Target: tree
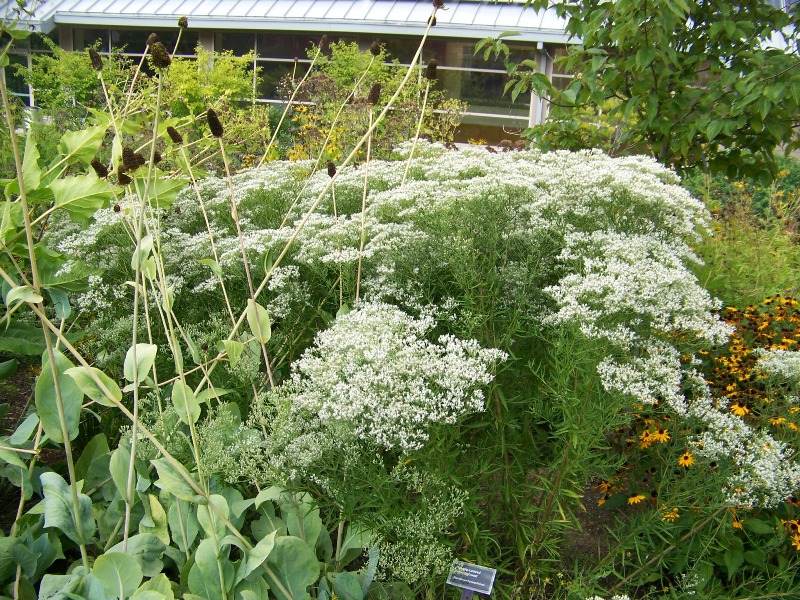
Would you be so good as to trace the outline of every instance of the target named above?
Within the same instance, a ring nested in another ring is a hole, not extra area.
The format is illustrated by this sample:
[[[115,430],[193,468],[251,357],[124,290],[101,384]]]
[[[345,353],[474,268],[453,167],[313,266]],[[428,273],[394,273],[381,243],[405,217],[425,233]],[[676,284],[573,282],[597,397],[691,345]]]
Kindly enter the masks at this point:
[[[507,47],[499,40],[481,42],[483,49],[505,55],[512,96],[531,89],[550,98],[554,107],[572,110],[610,105],[610,117],[626,124],[620,149],[645,150],[660,161],[680,169],[702,163],[713,171],[736,175],[750,174],[767,177],[775,171],[774,149],[782,145],[787,152],[800,147],[797,128],[800,103],[799,9],[793,3],[784,11],[763,0],[573,0],[529,0],[528,4],[539,11],[551,6],[566,22],[566,30],[578,43],[570,46],[562,64],[576,77],[564,90],[557,90],[544,74],[536,72],[534,62],[509,63]]]

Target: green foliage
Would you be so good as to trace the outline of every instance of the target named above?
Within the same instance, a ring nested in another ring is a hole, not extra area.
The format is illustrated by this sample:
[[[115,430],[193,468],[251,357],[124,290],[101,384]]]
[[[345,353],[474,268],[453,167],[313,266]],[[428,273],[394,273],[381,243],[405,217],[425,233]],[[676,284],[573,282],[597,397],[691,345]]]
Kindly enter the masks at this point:
[[[778,145],[790,150],[799,146],[795,128],[800,98],[800,71],[796,68],[797,10],[780,10],[764,0],[749,0],[743,3],[658,0],[644,2],[640,0],[579,2],[535,0],[528,3],[537,10],[552,9],[566,21],[566,32],[581,42],[571,45],[561,67],[577,76],[564,90],[557,90],[533,64],[506,63],[514,95],[530,89],[549,98],[553,106],[563,109],[556,118],[563,119],[564,110],[602,106],[611,99],[618,101],[609,114],[615,120],[625,123],[621,148],[645,149],[660,161],[681,168],[706,162],[713,171],[734,175],[751,174],[768,179],[776,172],[773,151]],[[486,40],[479,46],[507,56],[507,48],[491,46]],[[547,130],[532,133],[536,139]]]
[[[174,116],[199,115],[209,107],[229,104],[234,106],[240,103],[252,103],[254,90],[258,87],[259,75],[252,72],[254,60],[254,55],[252,51],[243,56],[234,56],[231,51],[219,53],[207,50],[202,45],[198,45],[195,51],[195,58],[177,58],[172,61],[165,82],[165,101]]]

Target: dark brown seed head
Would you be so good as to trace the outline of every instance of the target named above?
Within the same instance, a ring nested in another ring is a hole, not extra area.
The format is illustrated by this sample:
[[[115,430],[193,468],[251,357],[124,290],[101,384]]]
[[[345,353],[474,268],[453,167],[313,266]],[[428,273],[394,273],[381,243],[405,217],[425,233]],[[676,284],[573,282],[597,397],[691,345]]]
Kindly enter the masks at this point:
[[[318,43],[318,47],[321,52],[324,53],[328,51],[329,47],[329,43],[327,35],[323,35],[320,39]]]
[[[428,23],[432,26],[430,27],[435,27],[437,23],[436,17],[435,16],[431,16],[430,18],[429,16]]]
[[[212,136],[219,138],[223,136],[224,129],[215,110],[212,108],[207,108],[207,120]]]
[[[381,51],[381,49],[380,44],[376,41],[375,41],[371,44],[370,49],[370,53],[374,56],[376,57],[380,55]]]
[[[160,152],[156,150],[153,155],[153,160],[154,164],[159,164],[162,160],[162,156]]]
[[[488,145],[484,148],[490,153],[497,153],[495,149],[490,145]]]
[[[132,179],[123,171],[118,171],[118,181],[120,185],[128,185],[132,183]]]
[[[134,153],[134,158],[136,162],[136,167],[134,168],[138,168],[146,164],[146,160],[144,156],[140,153]]]
[[[124,147],[122,151],[122,161],[121,170],[135,170],[138,166],[138,159],[136,158],[136,154],[132,149],[128,147]]]
[[[521,150],[520,151],[525,149],[525,141],[520,139],[521,140],[517,140],[514,144],[514,148],[517,150]]]
[[[121,210],[121,206],[118,202],[117,204],[115,204],[113,208],[114,212],[120,212]]]
[[[167,133],[173,143],[180,145],[183,143],[183,137],[174,127],[170,126],[167,129]]]
[[[433,6],[438,9],[444,8],[444,0],[433,0]]]
[[[108,177],[109,173],[108,169],[105,164],[98,160],[95,159],[91,161],[91,166],[99,178],[104,179]]]
[[[513,144],[510,140],[506,139],[499,141],[498,147],[503,149],[504,153],[509,151],[513,148]]]
[[[381,91],[381,87],[380,83],[375,83],[371,88],[367,100],[368,104],[374,105],[378,104],[379,99]]]
[[[171,58],[167,49],[161,42],[156,42],[151,49],[151,55],[153,66],[159,69],[167,69],[171,63]]]
[[[157,42],[158,37],[156,33],[150,33],[146,41],[146,46],[150,48]]]
[[[337,171],[335,164],[331,161],[328,161],[327,166],[327,171],[328,175],[332,178],[336,175]]]
[[[102,71],[103,67],[103,63],[102,59],[97,51],[93,48],[88,48],[87,51],[93,68],[97,71]]]
[[[428,64],[424,73],[424,77],[430,81],[437,79],[437,69],[438,63],[435,59],[431,59]]]
[[[178,26],[183,29],[188,28],[188,18],[185,16],[183,16],[178,19]]]

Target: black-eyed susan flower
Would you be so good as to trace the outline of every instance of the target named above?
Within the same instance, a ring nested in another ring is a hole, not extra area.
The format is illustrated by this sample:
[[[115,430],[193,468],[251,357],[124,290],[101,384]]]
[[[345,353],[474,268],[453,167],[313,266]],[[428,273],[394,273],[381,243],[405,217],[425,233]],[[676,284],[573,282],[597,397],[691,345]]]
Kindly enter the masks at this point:
[[[676,508],[672,508],[668,510],[664,505],[663,510],[665,511],[661,518],[662,521],[669,522],[673,522],[679,518],[680,516],[679,510]]]
[[[629,497],[627,501],[629,505],[635,505],[641,503],[644,499],[645,501],[645,496],[641,494],[636,493],[632,493]]]
[[[686,468],[690,467],[694,464],[694,460],[693,456],[690,451],[686,451],[679,457],[678,462],[679,466]]]
[[[667,429],[661,428],[651,434],[651,438],[655,441],[660,443],[664,443],[670,440],[670,436]]]
[[[730,412],[737,416],[743,417],[750,413],[750,409],[748,407],[737,402],[730,406]]]

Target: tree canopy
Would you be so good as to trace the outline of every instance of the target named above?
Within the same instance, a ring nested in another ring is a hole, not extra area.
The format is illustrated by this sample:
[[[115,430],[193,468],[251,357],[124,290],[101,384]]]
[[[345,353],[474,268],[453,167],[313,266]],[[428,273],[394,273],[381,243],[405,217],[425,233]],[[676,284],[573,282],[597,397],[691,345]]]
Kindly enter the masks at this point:
[[[557,90],[545,75],[536,71],[534,61],[508,62],[508,50],[501,40],[480,42],[479,48],[505,56],[512,97],[531,89],[549,98],[555,110],[610,107],[610,115],[625,124],[618,148],[647,152],[663,162],[679,168],[704,163],[712,170],[731,174],[769,174],[775,167],[773,152],[779,146],[789,151],[800,147],[797,129],[800,104],[800,57],[798,53],[798,10],[794,4],[782,10],[764,0],[602,0],[530,0],[528,5],[538,10],[550,7],[567,20],[566,31],[578,42],[570,46],[562,66],[576,77],[565,89]]]

